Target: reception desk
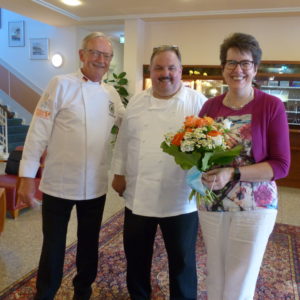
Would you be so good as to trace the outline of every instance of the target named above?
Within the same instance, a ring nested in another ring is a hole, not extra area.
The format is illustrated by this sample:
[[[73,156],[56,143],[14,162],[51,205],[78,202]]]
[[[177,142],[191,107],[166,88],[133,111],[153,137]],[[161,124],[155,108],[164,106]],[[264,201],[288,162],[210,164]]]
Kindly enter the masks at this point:
[[[290,129],[290,134],[291,156],[291,164],[289,173],[287,177],[279,180],[278,179],[277,184],[280,186],[285,186],[289,187],[300,188],[300,129]]]
[[[4,188],[0,188],[0,235],[3,232],[5,219],[6,215],[6,197],[5,190]]]

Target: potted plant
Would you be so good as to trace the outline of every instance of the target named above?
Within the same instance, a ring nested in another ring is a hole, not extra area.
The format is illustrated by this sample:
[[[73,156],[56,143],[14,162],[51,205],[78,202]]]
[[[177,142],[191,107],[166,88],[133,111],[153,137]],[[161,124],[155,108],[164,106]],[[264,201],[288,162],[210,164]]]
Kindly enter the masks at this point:
[[[128,102],[128,98],[129,94],[126,87],[128,84],[128,80],[126,77],[127,73],[125,72],[121,72],[120,74],[112,73],[113,77],[113,79],[109,79],[103,80],[107,83],[111,83],[117,91],[118,92],[125,107],[127,106]],[[115,135],[115,138],[118,132],[118,127],[114,125],[112,128],[111,133]],[[115,139],[114,137],[113,142],[114,144]]]

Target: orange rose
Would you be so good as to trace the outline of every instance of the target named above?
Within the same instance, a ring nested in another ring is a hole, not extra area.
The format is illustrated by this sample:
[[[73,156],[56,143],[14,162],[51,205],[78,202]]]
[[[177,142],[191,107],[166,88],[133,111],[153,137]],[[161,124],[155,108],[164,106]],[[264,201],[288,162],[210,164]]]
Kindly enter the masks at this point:
[[[197,128],[202,127],[206,125],[207,125],[207,123],[205,119],[203,118],[198,118],[196,122],[196,126]]]
[[[220,133],[222,132],[220,132],[216,130],[212,130],[208,132],[207,135],[214,137],[222,134]]]
[[[214,123],[214,119],[210,117],[206,116],[207,117],[204,117],[205,122],[206,120],[207,125],[212,125]]]
[[[194,116],[187,116],[185,119],[184,125],[186,127],[184,128],[193,127],[191,128],[196,127],[197,121],[198,118]]]
[[[185,134],[185,132],[180,132],[176,134],[171,142],[171,144],[176,145],[174,146],[179,146],[181,145],[181,141],[182,141]]]

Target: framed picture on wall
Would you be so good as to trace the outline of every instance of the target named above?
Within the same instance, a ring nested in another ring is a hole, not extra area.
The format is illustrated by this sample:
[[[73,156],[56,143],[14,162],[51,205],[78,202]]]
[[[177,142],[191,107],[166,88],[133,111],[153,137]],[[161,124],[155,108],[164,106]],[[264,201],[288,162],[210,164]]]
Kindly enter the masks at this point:
[[[8,22],[8,46],[11,47],[23,47],[25,46],[24,29],[24,21],[17,21],[13,22]]]
[[[49,57],[49,40],[46,38],[31,38],[30,41],[30,59],[35,60],[47,60]]]

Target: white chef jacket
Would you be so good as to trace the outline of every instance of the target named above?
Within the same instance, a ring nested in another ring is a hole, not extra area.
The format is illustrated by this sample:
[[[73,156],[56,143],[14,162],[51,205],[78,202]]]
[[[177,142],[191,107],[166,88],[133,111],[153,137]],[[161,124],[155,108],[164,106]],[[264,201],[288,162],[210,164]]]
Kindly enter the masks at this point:
[[[124,111],[124,107],[119,96],[114,87],[101,83],[89,81],[80,71],[75,73],[57,76],[52,79],[37,105],[26,139],[19,171],[19,176],[34,178],[40,164],[39,160],[46,148],[47,154],[40,186],[41,191],[50,195],[61,198],[75,200],[91,199],[102,196],[107,192],[108,178],[108,165],[107,152],[109,148],[109,140],[111,129],[114,123],[121,118]]]
[[[165,100],[157,99],[153,97],[151,88],[135,96],[130,100],[123,118],[122,124],[119,131],[112,160],[112,170],[113,174],[125,175],[126,181],[126,189],[124,193],[125,205],[136,214],[145,216],[160,217],[168,217],[192,212],[197,209],[196,200],[189,201],[188,199],[191,189],[185,184],[185,178],[186,172],[181,169],[175,162],[173,157],[163,152],[159,145],[164,141],[164,135],[169,132],[176,132],[182,126],[186,116],[197,115],[206,99],[202,94],[196,91],[182,85],[181,89],[171,99]]]

